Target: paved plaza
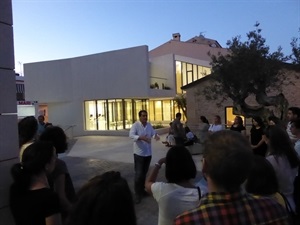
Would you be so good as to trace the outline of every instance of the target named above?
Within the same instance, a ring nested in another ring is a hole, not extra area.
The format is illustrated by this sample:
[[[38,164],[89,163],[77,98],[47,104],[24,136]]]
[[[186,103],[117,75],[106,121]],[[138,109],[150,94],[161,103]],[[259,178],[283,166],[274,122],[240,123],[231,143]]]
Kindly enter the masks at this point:
[[[77,137],[72,141],[72,145],[67,153],[61,156],[60,157],[67,163],[76,191],[87,181],[94,176],[110,170],[120,171],[122,176],[126,178],[132,191],[133,191],[134,171],[133,158],[132,141],[129,137],[119,136],[84,136],[82,137]],[[157,224],[158,216],[158,207],[156,202],[151,195],[143,199],[141,203],[137,205],[135,205],[138,225],[153,225]],[[160,142],[165,140],[165,135],[161,135],[161,140],[157,141],[153,140],[153,155],[151,165],[153,166],[160,158],[164,157],[169,149]],[[200,167],[201,169],[201,155],[193,155],[197,167],[198,173],[195,182],[199,180],[201,176]],[[164,167],[161,168],[157,181],[165,181],[164,174]]]

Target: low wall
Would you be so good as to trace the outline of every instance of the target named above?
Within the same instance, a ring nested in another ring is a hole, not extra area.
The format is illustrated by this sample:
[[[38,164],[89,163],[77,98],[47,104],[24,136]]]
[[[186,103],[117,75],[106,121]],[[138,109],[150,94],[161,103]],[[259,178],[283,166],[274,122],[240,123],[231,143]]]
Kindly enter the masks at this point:
[[[87,131],[83,132],[86,134],[82,135],[79,136],[82,136],[98,135],[101,136],[129,136],[129,130],[108,130],[102,131],[96,130],[98,131]],[[167,133],[168,133],[169,128],[167,126],[166,128],[162,128],[156,129],[156,132],[160,135]]]

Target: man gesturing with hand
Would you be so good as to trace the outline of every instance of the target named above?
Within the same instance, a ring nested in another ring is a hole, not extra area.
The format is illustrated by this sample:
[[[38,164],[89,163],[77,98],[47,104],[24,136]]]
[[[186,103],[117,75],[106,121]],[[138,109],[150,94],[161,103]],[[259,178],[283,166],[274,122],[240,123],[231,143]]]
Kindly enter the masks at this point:
[[[141,110],[138,115],[139,117],[139,121],[136,121],[132,126],[129,133],[129,137],[133,139],[134,166],[135,174],[134,182],[135,196],[135,203],[138,204],[141,202],[142,197],[146,195],[145,186],[144,187],[146,177],[150,164],[152,156],[151,140],[154,138],[158,141],[160,139],[150,123],[148,123],[148,115],[146,110]]]

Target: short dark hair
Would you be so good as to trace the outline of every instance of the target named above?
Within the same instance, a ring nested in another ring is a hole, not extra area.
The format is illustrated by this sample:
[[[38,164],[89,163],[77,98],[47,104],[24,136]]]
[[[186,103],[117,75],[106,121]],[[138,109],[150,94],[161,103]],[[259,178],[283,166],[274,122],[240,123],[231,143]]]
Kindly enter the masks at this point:
[[[190,128],[187,126],[185,128],[184,127],[185,133],[187,133],[191,132]]]
[[[182,116],[183,115],[179,112],[177,113],[176,113],[175,117],[177,118]]]
[[[296,118],[298,119],[292,120],[292,123],[296,129],[300,129],[300,118]]]
[[[100,224],[107,225],[123,224],[126,225],[136,225],[136,219],[135,208],[134,208],[132,195],[127,182],[120,174],[120,172],[110,171],[97,176],[87,182],[78,192],[78,199],[73,208],[69,217],[67,224],[72,225],[85,225],[83,224],[96,225]]]
[[[204,145],[204,152],[203,156],[205,160],[205,166],[203,169],[203,173],[207,174],[213,181],[217,185],[223,188],[229,192],[234,192],[239,190],[242,183],[245,181],[249,174],[252,164],[253,154],[249,142],[241,133],[228,130],[221,130],[223,131],[216,132],[209,136]]]
[[[146,110],[140,110],[138,114],[139,116],[140,118],[143,112],[144,113],[148,114]]]
[[[246,183],[245,186],[246,191],[253,194],[258,195],[270,195],[274,194],[279,191],[279,186],[275,171],[271,163],[264,157],[255,154],[254,158],[254,162]]]
[[[257,116],[253,116],[255,117],[252,117],[252,120],[256,121],[260,127],[264,128],[265,126],[265,125],[261,117]]]
[[[19,147],[20,147],[27,142],[33,139],[35,136],[37,132],[38,128],[38,123],[35,117],[33,116],[27,116],[19,121],[18,124],[19,145]]]
[[[206,117],[204,116],[200,116],[200,120],[204,123],[210,124],[209,123]]]
[[[173,146],[175,147],[171,147],[167,153],[166,158],[166,165],[165,174],[166,178],[170,183],[174,183],[195,178],[195,177],[197,173],[196,167],[193,159],[189,151],[183,146]]]
[[[56,153],[64,153],[67,149],[68,148],[67,137],[64,131],[61,127],[57,126],[48,126],[43,132],[40,137],[39,139],[42,140],[47,141],[51,141],[56,149]]]
[[[297,118],[300,118],[300,108],[298,107],[291,107],[287,109],[290,111],[295,115],[297,115]]]

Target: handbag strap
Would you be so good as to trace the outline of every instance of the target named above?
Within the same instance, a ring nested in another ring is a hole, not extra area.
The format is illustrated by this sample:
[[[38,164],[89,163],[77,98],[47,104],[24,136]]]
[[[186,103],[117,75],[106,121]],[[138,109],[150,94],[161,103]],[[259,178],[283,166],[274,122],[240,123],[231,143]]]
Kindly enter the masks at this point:
[[[289,213],[293,215],[295,215],[295,213],[290,204],[288,200],[284,194],[280,192],[278,192],[282,197],[283,198],[285,203],[286,209],[288,212]]]
[[[199,186],[197,186],[197,188],[199,196],[199,201],[201,198],[201,192]]]

